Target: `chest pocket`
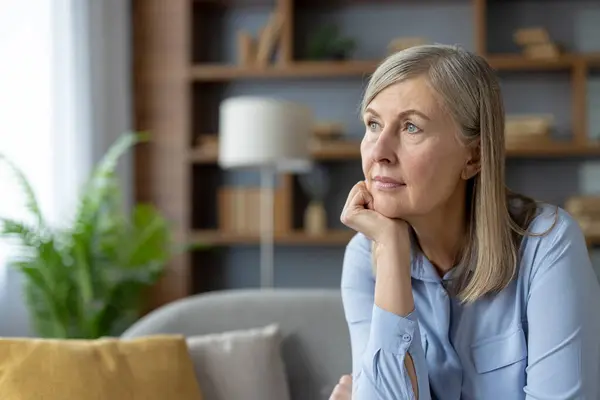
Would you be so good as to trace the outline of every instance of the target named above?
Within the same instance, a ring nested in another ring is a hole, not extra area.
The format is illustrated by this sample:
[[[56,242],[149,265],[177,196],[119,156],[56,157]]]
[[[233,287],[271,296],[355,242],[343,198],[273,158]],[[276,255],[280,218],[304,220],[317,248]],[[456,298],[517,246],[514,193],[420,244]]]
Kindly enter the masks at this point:
[[[502,398],[518,399],[524,396],[523,388],[525,384],[525,370],[527,362],[527,344],[523,328],[519,327],[510,332],[480,340],[470,346],[473,365],[476,372],[472,378],[474,397],[483,399]]]

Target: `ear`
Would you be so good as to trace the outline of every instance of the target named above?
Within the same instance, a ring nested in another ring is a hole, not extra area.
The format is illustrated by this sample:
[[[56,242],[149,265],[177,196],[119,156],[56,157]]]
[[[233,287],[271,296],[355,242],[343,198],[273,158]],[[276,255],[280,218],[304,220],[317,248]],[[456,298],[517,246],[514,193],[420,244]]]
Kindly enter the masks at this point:
[[[465,165],[461,173],[461,179],[466,180],[471,179],[479,173],[481,168],[481,162],[480,147],[478,142],[477,144],[469,147],[469,154],[466,161]]]

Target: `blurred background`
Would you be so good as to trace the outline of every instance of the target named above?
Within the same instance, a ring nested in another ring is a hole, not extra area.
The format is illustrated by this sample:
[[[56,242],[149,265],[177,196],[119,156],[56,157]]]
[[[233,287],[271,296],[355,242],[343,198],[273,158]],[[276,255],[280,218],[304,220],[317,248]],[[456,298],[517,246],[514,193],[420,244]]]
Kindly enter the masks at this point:
[[[245,94],[289,100],[311,107],[316,119],[311,141],[311,157],[315,167],[308,172],[279,174],[273,193],[273,286],[284,288],[338,288],[345,245],[352,235],[338,220],[349,189],[361,178],[358,144],[364,131],[358,111],[366,81],[381,59],[392,51],[424,43],[458,44],[485,56],[500,75],[507,109],[507,184],[511,189],[567,208],[578,218],[587,236],[594,265],[600,272],[600,231],[594,223],[600,211],[600,127],[600,4],[590,0],[517,1],[505,0],[386,1],[332,0],[35,0],[4,0],[0,12],[0,49],[5,59],[0,68],[0,152],[10,158],[26,175],[51,226],[69,226],[82,194],[82,185],[111,146],[126,132],[146,132],[149,139],[125,152],[115,171],[127,211],[142,203],[152,204],[168,224],[175,243],[200,247],[169,255],[166,272],[149,295],[151,308],[198,292],[261,286],[260,217],[260,172],[228,170],[219,165],[219,106],[224,99]],[[13,250],[6,242],[0,253],[0,335],[31,334],[18,271],[8,267]],[[22,190],[9,171],[0,168],[0,216],[30,221]]]

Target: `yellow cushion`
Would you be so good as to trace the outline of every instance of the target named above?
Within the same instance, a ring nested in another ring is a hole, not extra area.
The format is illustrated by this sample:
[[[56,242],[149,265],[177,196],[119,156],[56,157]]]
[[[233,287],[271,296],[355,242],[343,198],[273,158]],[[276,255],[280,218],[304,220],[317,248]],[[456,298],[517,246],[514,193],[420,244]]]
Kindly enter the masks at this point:
[[[6,339],[0,339],[0,400],[11,400],[36,399],[43,400],[164,400],[168,399],[187,400],[203,400],[196,380],[193,365],[183,336],[163,335],[142,338],[123,340],[112,338],[93,340]]]

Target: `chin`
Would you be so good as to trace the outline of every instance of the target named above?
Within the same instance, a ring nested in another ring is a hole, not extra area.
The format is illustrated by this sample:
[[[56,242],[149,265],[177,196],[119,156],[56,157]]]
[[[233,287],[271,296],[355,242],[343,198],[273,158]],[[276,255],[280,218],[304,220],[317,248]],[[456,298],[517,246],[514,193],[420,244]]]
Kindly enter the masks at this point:
[[[404,219],[411,214],[410,210],[399,202],[398,199],[392,199],[385,195],[377,195],[377,194],[373,196],[373,209],[384,216],[388,218],[399,219]]]

